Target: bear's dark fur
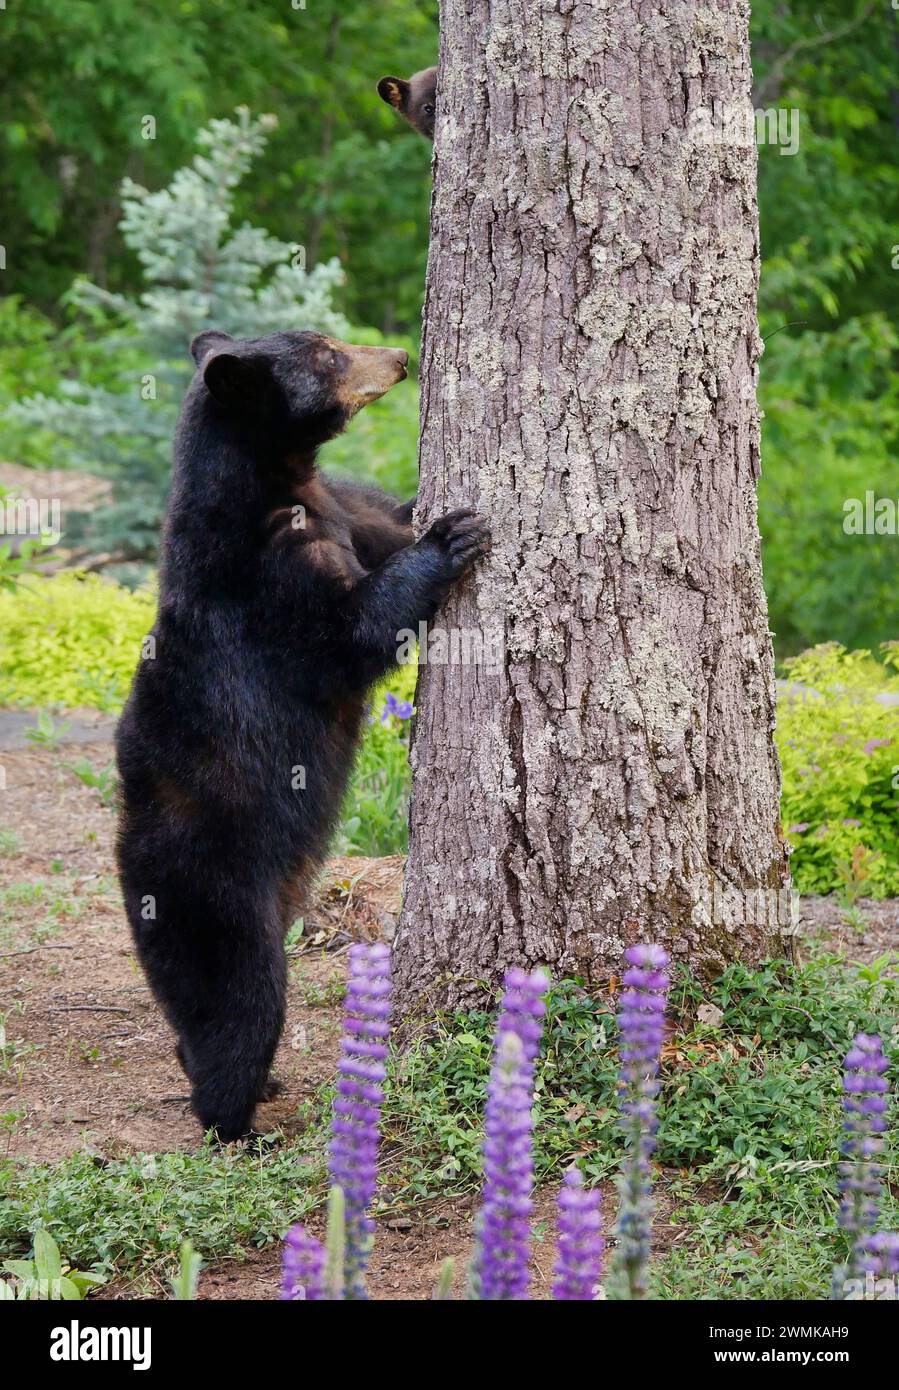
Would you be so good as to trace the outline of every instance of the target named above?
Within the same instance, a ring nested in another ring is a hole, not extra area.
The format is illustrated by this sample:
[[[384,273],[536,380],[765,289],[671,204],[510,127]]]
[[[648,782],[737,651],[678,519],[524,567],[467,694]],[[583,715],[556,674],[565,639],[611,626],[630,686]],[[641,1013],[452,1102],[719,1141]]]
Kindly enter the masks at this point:
[[[354,412],[404,378],[407,354],[393,349],[349,346],[313,333],[287,332],[249,342],[205,332],[191,346],[199,368],[186,397],[176,437],[174,479],[164,528],[158,616],[116,735],[122,799],[117,857],[127,910],[142,968],[178,1036],[178,1053],[192,1087],[192,1106],[201,1123],[229,1141],[251,1132],[255,1104],[270,1093],[269,1069],[283,1023],[285,987],[284,933],[296,916],[303,890],[326,851],[362,730],[367,691],[395,662],[399,631],[431,619],[452,584],[489,545],[485,523],[468,510],[445,515],[416,543],[410,530],[411,509],[375,490],[327,480],[316,469],[316,448],[342,429]]]
[[[378,84],[378,91],[383,100],[392,106],[422,135],[433,142],[436,110],[437,68],[431,67],[415,74],[407,80],[390,76],[381,78]]]

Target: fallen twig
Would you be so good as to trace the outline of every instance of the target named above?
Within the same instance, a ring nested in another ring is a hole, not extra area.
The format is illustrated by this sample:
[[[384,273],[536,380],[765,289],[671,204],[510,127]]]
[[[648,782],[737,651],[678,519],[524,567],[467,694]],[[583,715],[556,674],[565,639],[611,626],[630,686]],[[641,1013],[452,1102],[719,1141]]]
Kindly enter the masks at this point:
[[[78,1011],[129,1014],[130,1010],[122,1007],[110,1006],[73,1005],[71,1006],[62,1006],[49,1008],[46,1012],[52,1013]]]
[[[52,944],[47,944],[41,943],[32,947],[9,952],[0,953],[0,958],[7,958],[24,955],[31,954],[39,950],[70,950],[74,949],[74,945]]]

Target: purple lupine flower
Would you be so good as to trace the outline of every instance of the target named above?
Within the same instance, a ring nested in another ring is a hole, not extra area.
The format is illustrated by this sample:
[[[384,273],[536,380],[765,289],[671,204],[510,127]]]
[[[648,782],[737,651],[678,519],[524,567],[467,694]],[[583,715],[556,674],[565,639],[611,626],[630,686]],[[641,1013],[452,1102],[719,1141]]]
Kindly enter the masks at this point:
[[[840,1165],[840,1193],[839,1223],[852,1241],[851,1273],[856,1274],[861,1270],[864,1244],[876,1221],[880,1196],[880,1170],[875,1160],[882,1146],[882,1135],[887,1125],[888,1083],[885,1074],[889,1065],[879,1036],[860,1033],[855,1036],[845,1059],[843,1084],[844,1138],[841,1148],[843,1159]]]
[[[558,1196],[558,1253],[552,1297],[558,1301],[593,1301],[601,1277],[604,1242],[602,1232],[601,1197],[599,1189],[585,1189],[579,1168],[572,1166],[565,1173],[563,1185]]]
[[[502,1013],[498,1024],[485,1119],[484,1167],[485,1175],[483,1205],[478,1224],[477,1246],[472,1273],[473,1292],[483,1301],[522,1300],[528,1297],[531,1197],[533,1182],[532,1132],[532,1104],[535,1060],[539,1049],[548,980],[541,971],[529,975],[517,968],[506,973]]]
[[[899,1277],[899,1233],[878,1232],[865,1239],[861,1253],[861,1263],[864,1274],[870,1273],[875,1277]]]
[[[539,1052],[546,1006],[543,997],[549,987],[548,977],[541,970],[528,974],[520,968],[512,968],[504,975],[504,991],[500,1017],[497,1030],[498,1036],[506,1032],[514,1032],[522,1042],[525,1063],[533,1074],[533,1067]]]
[[[531,1092],[528,1082],[528,1070],[520,1038],[511,1031],[499,1036],[489,1087],[486,1114],[484,1201],[478,1228],[477,1293],[482,1300],[526,1300],[529,1280],[529,1242],[533,1168],[531,1148]]]
[[[325,1251],[320,1242],[308,1234],[302,1225],[298,1224],[291,1228],[285,1237],[282,1264],[282,1301],[322,1301],[326,1300],[325,1285]]]
[[[619,1244],[617,1261],[631,1298],[644,1297],[646,1290],[646,1269],[649,1261],[652,1211],[650,1159],[655,1147],[656,1114],[654,1101],[659,1085],[657,1075],[662,1042],[669,976],[665,973],[670,958],[660,946],[648,944],[631,947],[624,953],[629,968],[625,971],[618,1015],[620,1038],[622,1119],[627,1145],[619,1181],[620,1203],[616,1232]]]
[[[415,710],[411,702],[404,700],[398,700],[394,692],[387,692],[384,709],[379,722],[384,723],[392,716],[401,720],[406,720],[410,718]]]
[[[344,1009],[344,1027],[338,1071],[337,1094],[334,1101],[329,1169],[332,1183],[343,1190],[346,1213],[346,1297],[352,1299],[365,1299],[365,1271],[373,1240],[374,1224],[368,1214],[376,1186],[380,1111],[386,1070],[390,983],[390,951],[384,944],[356,944],[350,948],[348,985]]]

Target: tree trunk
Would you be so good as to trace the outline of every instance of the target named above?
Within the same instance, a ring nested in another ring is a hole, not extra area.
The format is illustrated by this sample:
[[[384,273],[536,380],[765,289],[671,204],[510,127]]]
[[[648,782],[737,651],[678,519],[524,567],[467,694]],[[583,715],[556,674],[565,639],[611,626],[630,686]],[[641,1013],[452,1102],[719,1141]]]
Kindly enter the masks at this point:
[[[421,668],[406,895],[395,948],[401,1001],[446,1006],[475,1002],[514,963],[597,982],[620,968],[623,948],[638,939],[659,942],[704,977],[736,958],[751,961],[782,952],[789,911],[787,855],[778,825],[779,769],[773,739],[775,692],[757,524],[759,434],[756,402],[758,233],[746,0],[443,0],[440,98],[424,340],[419,526],[448,509],[473,504],[493,523],[493,553],[451,597],[435,626],[483,634],[486,654],[499,630],[505,650],[493,665],[458,650]]]

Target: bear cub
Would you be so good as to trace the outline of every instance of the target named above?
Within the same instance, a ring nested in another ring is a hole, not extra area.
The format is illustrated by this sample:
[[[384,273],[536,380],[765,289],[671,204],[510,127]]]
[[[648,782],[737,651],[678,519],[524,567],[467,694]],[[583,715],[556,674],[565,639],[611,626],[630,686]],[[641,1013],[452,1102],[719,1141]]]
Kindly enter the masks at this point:
[[[407,80],[389,76],[381,78],[378,84],[379,95],[410,123],[412,127],[429,140],[433,141],[436,111],[437,67],[431,67],[415,74]]]
[[[362,732],[369,689],[396,661],[398,632],[432,619],[449,588],[489,547],[486,523],[468,509],[444,515],[416,542],[411,531],[411,507],[370,488],[327,479],[316,469],[317,448],[341,431],[355,413],[406,377],[407,353],[389,348],[352,346],[312,332],[284,332],[248,342],[205,331],[191,345],[198,370],[184,402],[176,435],[174,476],[163,533],[158,614],[116,735],[121,797],[117,856],[126,908],[141,965],[178,1038],[177,1053],[190,1082],[196,1118],[225,1142],[251,1134],[255,1105],[274,1092],[269,1070],[283,1024],[286,980],[283,936],[298,914],[304,889],[326,852]]]

